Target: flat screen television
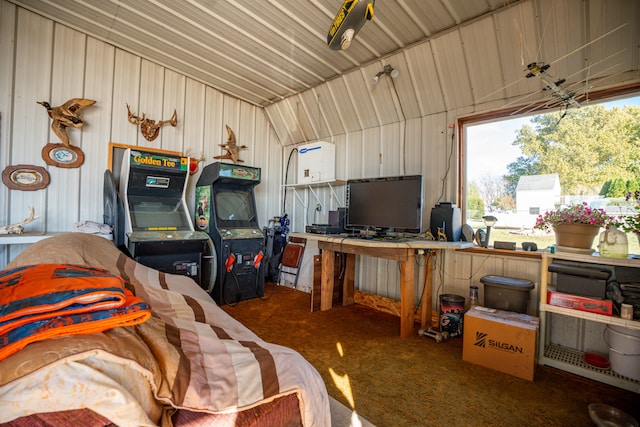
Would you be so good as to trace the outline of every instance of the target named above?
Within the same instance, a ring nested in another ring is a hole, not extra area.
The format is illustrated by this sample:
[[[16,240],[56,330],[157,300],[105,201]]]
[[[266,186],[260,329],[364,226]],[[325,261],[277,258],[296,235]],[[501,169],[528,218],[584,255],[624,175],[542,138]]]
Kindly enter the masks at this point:
[[[422,224],[422,192],[423,180],[421,175],[402,176],[354,179],[347,180],[346,191],[346,201],[347,205],[345,227],[351,230],[369,230],[379,234],[394,232],[420,233]]]

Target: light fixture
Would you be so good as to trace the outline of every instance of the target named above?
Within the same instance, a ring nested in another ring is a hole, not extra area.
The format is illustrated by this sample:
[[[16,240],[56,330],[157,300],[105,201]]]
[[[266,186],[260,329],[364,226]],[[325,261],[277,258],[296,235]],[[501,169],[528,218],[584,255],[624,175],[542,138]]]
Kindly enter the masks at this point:
[[[341,48],[341,49],[346,50],[350,45],[355,35],[355,30],[353,29],[347,29],[342,35],[340,44]]]
[[[482,247],[486,247],[487,249],[490,236],[491,229],[496,223],[498,219],[494,216],[488,215],[486,215],[482,217],[484,223],[487,228],[486,234],[483,242],[482,243]]]
[[[399,72],[398,70],[393,68],[392,66],[388,64],[384,66],[383,70],[379,72],[372,78],[372,82],[373,84],[377,84],[381,76],[387,75],[394,79],[398,77],[399,76]]]

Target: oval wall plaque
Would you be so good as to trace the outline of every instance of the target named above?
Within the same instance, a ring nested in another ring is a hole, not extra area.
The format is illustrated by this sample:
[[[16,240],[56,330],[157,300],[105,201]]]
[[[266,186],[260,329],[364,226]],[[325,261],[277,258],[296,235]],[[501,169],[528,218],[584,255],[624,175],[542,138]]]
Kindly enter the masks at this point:
[[[46,169],[38,166],[28,165],[18,165],[16,166],[9,166],[4,169],[2,173],[2,181],[8,188],[13,189],[27,191],[37,190],[45,188],[50,183],[50,177]]]
[[[49,143],[42,149],[42,159],[49,165],[65,168],[77,168],[84,162],[84,155],[81,149],[75,146],[60,144]]]

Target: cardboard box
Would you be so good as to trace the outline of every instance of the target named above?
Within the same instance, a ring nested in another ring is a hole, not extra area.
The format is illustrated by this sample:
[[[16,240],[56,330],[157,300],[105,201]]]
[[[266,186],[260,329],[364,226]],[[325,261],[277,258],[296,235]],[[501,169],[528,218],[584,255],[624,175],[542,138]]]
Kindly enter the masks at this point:
[[[585,297],[571,294],[567,294],[555,291],[549,287],[547,294],[547,303],[550,305],[562,307],[609,316],[613,316],[613,304],[611,300]]]
[[[531,381],[533,381],[536,362],[537,348],[537,336],[539,325],[539,318],[524,314],[481,307],[475,307],[465,313],[464,320],[463,347],[463,360]]]

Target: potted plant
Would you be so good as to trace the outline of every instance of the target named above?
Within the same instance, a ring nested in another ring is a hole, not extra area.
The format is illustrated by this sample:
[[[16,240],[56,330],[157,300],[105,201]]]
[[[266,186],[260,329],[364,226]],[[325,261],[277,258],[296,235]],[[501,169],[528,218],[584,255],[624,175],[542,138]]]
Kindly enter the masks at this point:
[[[622,216],[620,218],[616,225],[622,230],[627,233],[634,233],[637,237],[640,243],[640,189],[632,193],[631,192],[627,194],[626,199],[628,201],[632,199],[634,200],[634,213]]]
[[[590,249],[601,227],[607,227],[613,220],[602,208],[591,208],[585,201],[580,204],[576,204],[552,211],[548,211],[537,217],[534,228],[548,232],[554,231],[556,238],[556,244],[559,246],[580,248],[583,249]]]

